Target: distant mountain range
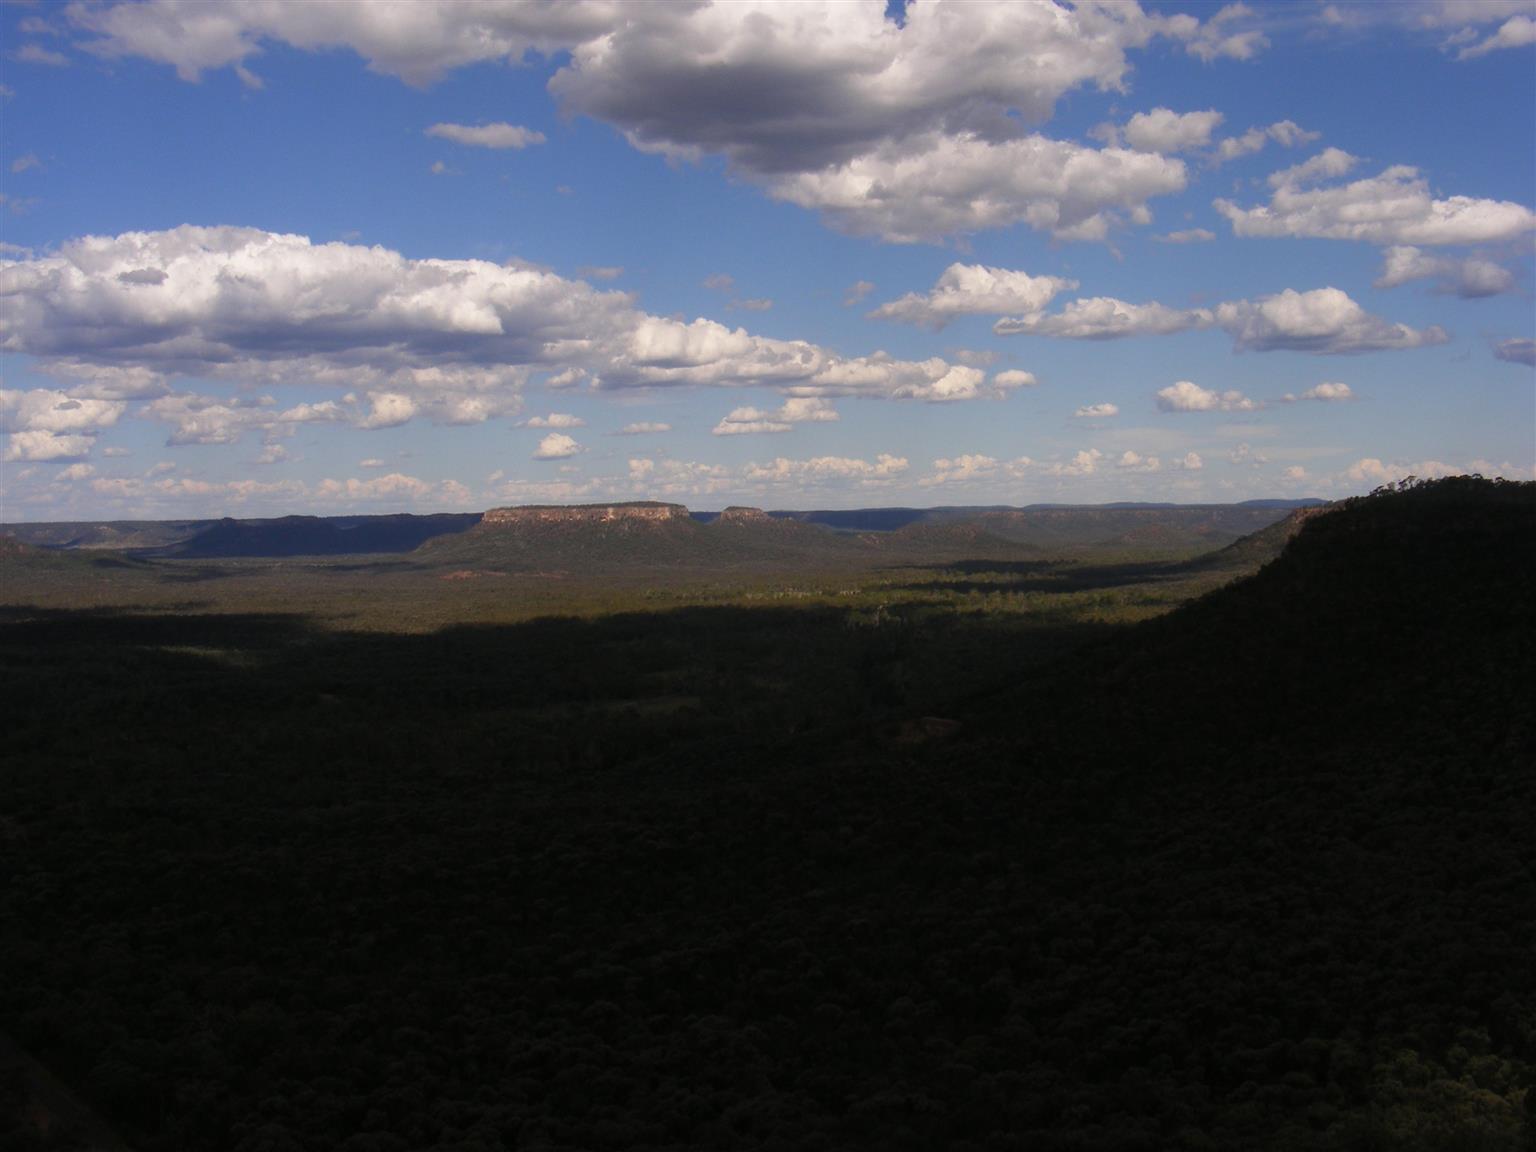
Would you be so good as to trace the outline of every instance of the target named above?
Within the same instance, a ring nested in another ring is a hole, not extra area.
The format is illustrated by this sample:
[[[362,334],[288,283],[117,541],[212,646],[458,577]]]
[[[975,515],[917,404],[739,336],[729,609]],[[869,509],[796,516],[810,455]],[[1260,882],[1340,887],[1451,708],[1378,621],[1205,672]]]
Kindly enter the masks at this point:
[[[434,558],[445,557],[443,538],[467,535],[461,543],[471,552],[493,544],[492,551],[504,552],[513,532],[535,551],[538,538],[555,534],[569,546],[572,531],[624,536],[634,548],[654,553],[659,535],[717,552],[724,543],[744,555],[776,550],[791,558],[797,542],[822,552],[839,547],[828,537],[903,533],[915,545],[924,534],[952,538],[957,529],[977,543],[985,537],[1001,543],[1044,548],[1107,546],[1183,548],[1201,545],[1218,548],[1265,527],[1295,509],[1323,505],[1321,499],[1252,501],[1227,505],[1119,503],[1101,505],[953,506],[924,509],[903,507],[844,510],[772,510],[732,508],[719,512],[691,512],[682,505],[648,502],[494,509],[486,513],[145,521],[78,521],[10,524],[0,527],[0,534],[30,547],[194,558],[318,556],[410,553],[435,540]],[[729,539],[719,534],[695,535],[690,529],[705,526],[729,528]],[[625,510],[666,509],[652,520]],[[814,531],[809,536],[794,530],[800,526]]]

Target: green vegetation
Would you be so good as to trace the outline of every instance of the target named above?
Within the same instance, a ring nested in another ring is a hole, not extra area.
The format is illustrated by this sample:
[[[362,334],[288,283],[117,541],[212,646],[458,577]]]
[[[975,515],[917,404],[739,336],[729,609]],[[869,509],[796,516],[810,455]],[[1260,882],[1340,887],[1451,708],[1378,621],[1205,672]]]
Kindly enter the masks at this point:
[[[0,1024],[137,1149],[773,1149],[1530,1148],[1536,1077],[1536,645],[1536,487],[1460,478],[1356,500],[1206,557],[1127,550],[1054,557],[1004,541],[977,552],[888,548],[882,561],[734,567],[724,552],[690,570],[660,550],[624,572],[553,575],[461,551],[469,532],[391,561],[141,560],[30,552],[1,558],[7,757],[0,779]],[[24,1102],[0,1120],[0,1145],[53,1148]]]

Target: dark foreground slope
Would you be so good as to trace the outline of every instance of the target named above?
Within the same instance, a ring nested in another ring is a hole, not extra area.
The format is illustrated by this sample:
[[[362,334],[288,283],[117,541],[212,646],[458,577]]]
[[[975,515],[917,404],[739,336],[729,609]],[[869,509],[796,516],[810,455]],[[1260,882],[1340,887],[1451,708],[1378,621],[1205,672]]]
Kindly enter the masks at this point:
[[[711,609],[400,636],[321,635],[294,618],[38,615],[0,627],[9,755],[0,784],[0,1015],[11,1035],[139,1149],[1146,1149],[1163,1148],[1516,1149],[1527,1146],[1536,1045],[1536,784],[1532,772],[1533,487],[1452,480],[1318,514],[1260,575],[1151,625],[1113,631],[1044,667],[1021,652],[1055,635],[925,614]],[[946,669],[964,667],[967,705],[947,685]],[[15,1119],[0,1138],[45,1147]]]

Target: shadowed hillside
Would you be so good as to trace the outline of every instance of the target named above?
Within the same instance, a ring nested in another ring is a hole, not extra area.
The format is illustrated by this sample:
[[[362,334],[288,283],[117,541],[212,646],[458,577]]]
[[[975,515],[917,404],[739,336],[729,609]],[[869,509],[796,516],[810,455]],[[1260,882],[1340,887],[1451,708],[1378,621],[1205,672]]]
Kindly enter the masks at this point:
[[[936,586],[879,605],[688,609],[397,635],[329,632],[299,617],[14,610],[0,627],[0,689],[14,709],[0,791],[0,1015],[17,1041],[138,1149],[950,1149],[1525,1149],[1536,1060],[1536,748],[1535,487],[1460,479],[1385,493],[1312,516],[1261,572],[1145,625],[1114,626],[1033,607],[1012,616],[954,609]],[[1135,590],[1106,567],[1062,593],[1071,603]],[[1008,580],[1050,580],[1051,562],[1033,559],[1000,573]]]

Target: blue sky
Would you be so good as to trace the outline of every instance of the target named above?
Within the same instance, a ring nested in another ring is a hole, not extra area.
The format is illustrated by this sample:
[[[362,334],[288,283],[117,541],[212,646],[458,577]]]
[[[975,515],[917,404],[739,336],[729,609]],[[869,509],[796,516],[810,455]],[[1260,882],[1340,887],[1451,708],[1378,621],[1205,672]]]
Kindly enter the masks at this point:
[[[662,498],[699,508],[1240,499],[1358,493],[1403,476],[1469,471],[1530,479],[1536,460],[1536,330],[1532,302],[1536,193],[1536,0],[1284,5],[972,3],[702,4],[147,3],[6,4],[0,11],[0,312],[4,440],[3,520],[469,509],[516,503]]]

